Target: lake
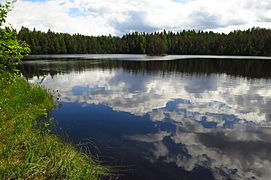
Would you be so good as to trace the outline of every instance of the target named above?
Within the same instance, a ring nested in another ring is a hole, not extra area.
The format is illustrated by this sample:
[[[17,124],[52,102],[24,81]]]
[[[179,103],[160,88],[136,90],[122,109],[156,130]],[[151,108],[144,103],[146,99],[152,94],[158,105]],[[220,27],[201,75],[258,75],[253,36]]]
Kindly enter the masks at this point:
[[[39,82],[48,89],[60,92],[59,106],[50,113],[56,120],[54,131],[68,141],[78,145],[79,149],[96,157],[106,165],[113,167],[120,174],[119,179],[144,179],[148,180],[187,179],[271,179],[271,69],[271,58],[259,57],[182,56],[150,57],[142,55],[62,55],[40,56],[30,56],[20,66],[22,74],[29,82]]]

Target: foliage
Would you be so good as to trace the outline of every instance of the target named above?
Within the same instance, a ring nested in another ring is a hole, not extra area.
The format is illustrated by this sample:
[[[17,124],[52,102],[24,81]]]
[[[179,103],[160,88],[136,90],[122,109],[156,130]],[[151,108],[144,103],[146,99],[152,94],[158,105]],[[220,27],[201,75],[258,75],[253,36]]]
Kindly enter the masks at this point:
[[[23,79],[17,78],[15,82],[0,89],[0,109],[1,107],[0,116],[0,179],[99,179],[103,176],[108,174],[106,168],[101,166],[94,160],[87,155],[80,153],[72,146],[64,143],[57,137],[44,130],[43,127],[48,125],[46,122],[42,123],[39,119],[42,117],[47,116],[49,110],[54,107],[52,97],[48,92],[37,85],[32,85],[28,83]],[[0,87],[4,82],[0,79]]]
[[[17,66],[23,56],[23,55],[27,54],[30,50],[28,45],[24,42],[17,39],[16,36],[16,32],[14,31],[10,28],[6,28],[4,29],[0,29],[0,59],[1,65],[0,63],[1,73],[0,71],[1,74],[7,71],[11,73],[16,73],[17,71]]]
[[[151,33],[140,33],[136,32],[125,35],[121,37],[107,36],[86,36],[78,34],[71,35],[64,33],[55,33],[50,30],[47,33],[35,30],[32,31],[27,28],[23,27],[18,34],[20,40],[23,40],[30,44],[32,50],[32,54],[84,54],[88,53],[93,54],[103,54],[105,53],[120,54],[182,54],[215,55],[242,55],[271,56],[271,30],[263,28],[254,28],[243,31],[240,30],[232,32],[228,34],[198,31],[191,30],[187,31],[175,32],[167,31]]]
[[[11,9],[12,4],[16,1],[15,0],[13,1],[6,1],[6,3],[4,4],[0,4],[0,28],[3,24],[4,22],[5,24],[5,19],[7,16],[7,14]]]
[[[149,37],[147,42],[148,42],[146,49],[146,53],[149,55],[163,55],[167,53],[167,47],[165,42],[158,36],[151,36]]]
[[[4,79],[8,81],[12,80],[15,74],[17,74],[18,70],[17,71],[17,66],[23,56],[30,52],[29,45],[24,42],[20,40],[17,39],[17,34],[15,30],[14,30],[10,27],[6,27],[4,28],[0,28],[0,79]],[[0,25],[3,25],[4,22],[8,12],[10,11],[11,7],[11,6],[14,1],[7,1],[5,5],[0,4]]]

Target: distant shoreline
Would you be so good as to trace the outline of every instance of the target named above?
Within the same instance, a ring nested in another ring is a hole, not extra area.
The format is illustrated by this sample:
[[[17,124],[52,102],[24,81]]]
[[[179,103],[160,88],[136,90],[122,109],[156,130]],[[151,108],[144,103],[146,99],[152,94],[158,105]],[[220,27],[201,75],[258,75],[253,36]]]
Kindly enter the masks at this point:
[[[137,61],[145,61],[166,60],[171,60],[192,59],[221,59],[242,60],[271,60],[271,57],[267,56],[240,56],[220,55],[177,55],[157,56],[149,56],[145,54],[42,54],[36,55],[29,55],[24,58],[24,60],[39,59],[49,58],[50,59],[59,59],[63,58],[68,59],[72,59],[76,58],[81,59],[104,59],[121,60],[125,60],[130,61],[128,60]]]

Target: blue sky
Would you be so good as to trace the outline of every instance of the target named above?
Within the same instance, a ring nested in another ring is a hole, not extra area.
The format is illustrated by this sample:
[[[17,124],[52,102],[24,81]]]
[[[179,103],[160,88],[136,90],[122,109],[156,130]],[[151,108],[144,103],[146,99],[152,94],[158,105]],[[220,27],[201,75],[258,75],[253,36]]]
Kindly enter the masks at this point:
[[[50,0],[18,0],[14,5],[13,11],[9,13],[7,21],[18,30],[23,26],[29,27],[31,29],[35,28],[44,31],[50,29],[58,32],[75,33],[79,33],[87,35],[122,35],[133,31],[148,32],[163,30],[163,29],[175,31],[179,31],[185,29],[191,29],[209,31],[222,32],[226,33],[236,29],[247,29],[253,27],[262,27],[271,28],[271,1],[269,0],[211,0],[138,0],[136,1],[126,0]],[[0,0],[1,4],[4,0]]]

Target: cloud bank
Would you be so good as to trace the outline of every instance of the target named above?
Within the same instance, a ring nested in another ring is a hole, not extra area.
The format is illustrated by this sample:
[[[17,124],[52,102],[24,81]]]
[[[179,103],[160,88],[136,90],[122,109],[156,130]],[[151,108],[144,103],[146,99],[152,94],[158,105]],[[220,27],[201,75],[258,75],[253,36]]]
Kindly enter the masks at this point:
[[[15,3],[13,11],[9,15],[7,20],[14,28],[19,29],[23,26],[29,27],[31,29],[35,28],[39,30],[46,31],[49,29],[59,32],[74,33],[79,33],[87,35],[122,35],[133,31],[146,32],[151,32],[166,29],[166,30],[179,31],[185,29],[190,29],[222,32],[226,33],[235,29],[247,29],[255,26],[260,27],[271,28],[271,0],[230,0],[226,1],[222,0],[188,0],[184,1],[162,0],[139,0],[135,1],[123,0],[114,0],[116,1],[106,0],[101,1],[95,0],[44,0],[36,1],[19,0]]]

